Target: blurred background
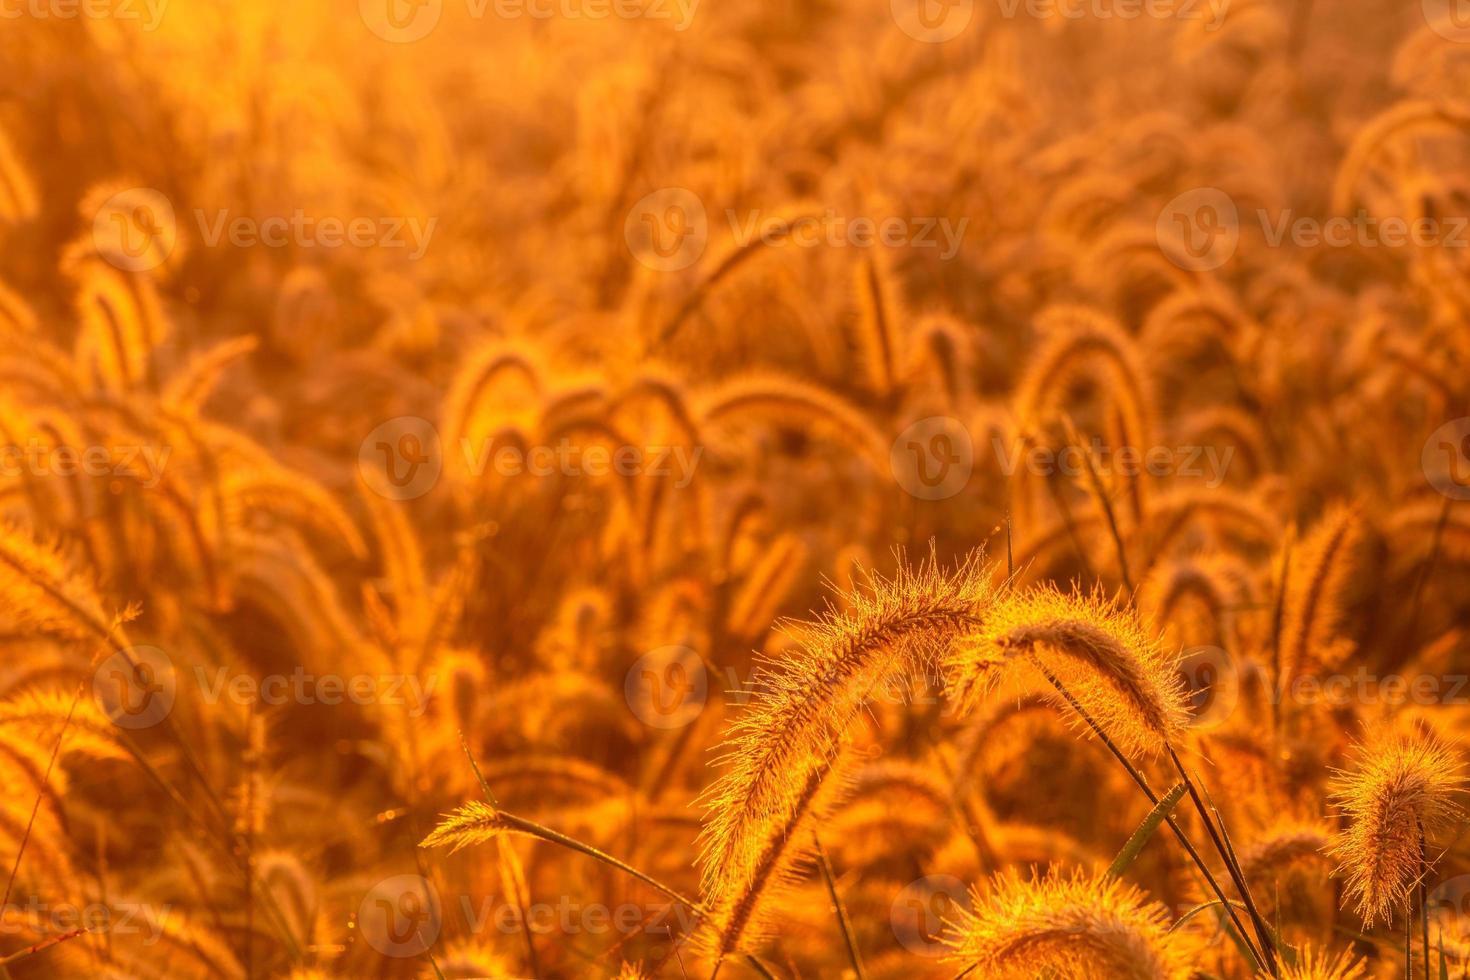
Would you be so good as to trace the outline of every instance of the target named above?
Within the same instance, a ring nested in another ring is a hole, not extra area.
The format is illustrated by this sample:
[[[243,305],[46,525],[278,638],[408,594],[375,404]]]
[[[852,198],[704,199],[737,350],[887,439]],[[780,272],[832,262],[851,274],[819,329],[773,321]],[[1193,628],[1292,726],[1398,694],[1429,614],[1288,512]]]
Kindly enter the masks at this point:
[[[444,811],[485,795],[698,896],[699,795],[719,771],[721,734],[805,629],[793,624],[908,556],[951,562],[982,546],[1023,581],[1129,594],[1185,666],[1203,752],[1244,849],[1330,828],[1326,780],[1361,720],[1403,714],[1462,729],[1449,688],[1466,660],[1470,405],[1470,225],[1470,20],[1457,3],[1281,0],[789,0],[394,0],[200,3],[195,0],[6,0],[0,11],[0,704],[0,864],[14,864],[0,921],[0,970],[19,977],[581,977],[709,975],[690,943],[692,910],[601,864],[530,839],[451,854],[417,847]],[[992,871],[1064,863],[1103,868],[1147,811],[1097,746],[1024,689],[960,718],[937,675],[875,697],[852,741],[863,762],[825,840],[868,976],[952,976],[940,939],[947,911]],[[1391,704],[1377,694],[1273,706],[1244,690],[1268,669],[1283,596],[1282,571],[1346,540],[1330,588],[1333,662],[1442,680],[1433,698]],[[1391,937],[1363,936],[1312,847],[1276,881],[1272,920],[1292,939],[1358,950],[1381,976],[1401,976]],[[764,960],[782,978],[852,975],[822,879],[809,869],[783,898]],[[1142,856],[1137,878],[1175,916],[1203,899],[1174,852]],[[1202,969],[1223,978],[1249,975],[1217,932]],[[1455,952],[1470,924],[1449,899],[1440,934]]]

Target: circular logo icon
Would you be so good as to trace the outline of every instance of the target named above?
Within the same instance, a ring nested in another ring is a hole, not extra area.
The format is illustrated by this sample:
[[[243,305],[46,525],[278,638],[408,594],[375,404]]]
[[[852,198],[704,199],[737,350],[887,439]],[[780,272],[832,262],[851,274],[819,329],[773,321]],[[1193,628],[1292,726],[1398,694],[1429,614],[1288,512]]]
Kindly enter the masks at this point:
[[[395,43],[410,43],[424,38],[436,27],[442,14],[443,0],[359,0],[359,10],[363,21],[370,31],[381,39]]]
[[[693,722],[703,710],[708,696],[708,675],[702,660],[696,651],[688,647],[675,645],[658,648],[639,658],[629,669],[625,678],[625,698],[631,711],[647,726],[662,729],[681,728]]]
[[[437,429],[426,419],[416,416],[400,416],[382,423],[369,433],[360,446],[358,461],[359,472],[369,488],[384,498],[396,500],[415,499],[428,493],[437,483],[444,467],[441,442]]]
[[[973,442],[967,429],[956,419],[946,416],[934,416],[915,422],[900,433],[890,449],[890,468],[895,479],[904,490],[916,498],[932,501],[947,499],[961,492],[967,485],[973,470],[974,458]]]
[[[1178,663],[1178,670],[1184,679],[1186,700],[1191,712],[1190,727],[1202,730],[1210,730],[1223,724],[1233,712],[1238,702],[1240,693],[1240,677],[1234,660],[1225,649],[1213,646],[1200,646],[1184,650]]]
[[[116,651],[100,663],[93,676],[93,695],[101,710],[119,727],[134,730],[152,727],[168,716],[174,704],[177,690],[177,677],[170,657],[161,649],[154,646],[140,645]]]
[[[943,874],[934,874],[912,881],[897,896],[890,909],[890,923],[895,935],[904,947],[917,954],[932,957],[947,955],[951,950],[944,944],[942,936],[947,923],[952,923],[961,909],[968,910],[970,906],[969,892],[958,878]]]
[[[442,927],[442,908],[436,891],[428,880],[419,875],[405,874],[384,879],[376,884],[363,899],[358,909],[358,926],[365,941],[375,950],[386,957],[418,957],[431,948],[438,938]]]
[[[1421,0],[1423,13],[1431,30],[1442,37],[1456,43],[1470,43],[1470,4],[1463,0]]]
[[[1230,196],[1217,188],[1205,187],[1183,193],[1168,203],[1159,215],[1156,224],[1156,238],[1161,249],[1171,262],[1188,271],[1209,271],[1219,268],[1229,261],[1238,246],[1240,231],[1238,211]]]
[[[669,187],[658,190],[644,197],[633,206],[625,221],[625,239],[634,257],[646,267],[662,272],[678,271],[689,267],[701,258],[708,243],[709,231],[708,217],[702,201],[692,191],[679,187]]]
[[[1463,417],[1444,424],[1435,431],[1425,443],[1421,459],[1423,471],[1430,484],[1443,495],[1458,500],[1470,500],[1470,417]]]
[[[139,187],[118,192],[110,197],[98,208],[93,220],[93,240],[98,252],[107,262],[124,271],[141,272],[156,268],[167,261],[177,243],[178,231],[174,209],[168,198],[153,188]]]
[[[974,0],[890,0],[891,13],[895,21],[903,32],[918,41],[928,43],[941,43],[954,39],[968,28],[974,16]]]
[[[1430,922],[1432,935],[1462,938],[1470,934],[1470,875],[1459,875],[1437,884],[1429,891],[1426,901],[1426,909]]]

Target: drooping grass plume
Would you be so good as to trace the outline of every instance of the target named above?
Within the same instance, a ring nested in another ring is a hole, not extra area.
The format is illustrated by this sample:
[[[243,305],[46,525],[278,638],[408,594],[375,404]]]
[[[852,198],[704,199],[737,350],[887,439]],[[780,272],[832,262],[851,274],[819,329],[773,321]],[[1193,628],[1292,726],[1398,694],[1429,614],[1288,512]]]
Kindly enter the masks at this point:
[[[993,604],[981,627],[954,648],[945,666],[950,692],[964,704],[974,704],[1013,664],[1030,663],[1056,679],[1125,753],[1155,753],[1182,734],[1189,715],[1175,660],[1149,634],[1135,614],[1096,594],[1063,593],[1049,586],[1004,594]]]
[[[1336,838],[1331,853],[1340,863],[1338,871],[1345,880],[1344,908],[1351,903],[1368,929],[1381,920],[1390,922],[1423,875],[1427,874],[1435,852],[1429,850],[1436,838],[1464,816],[1459,800],[1464,780],[1459,755],[1425,728],[1408,733],[1385,731],[1374,733],[1358,749],[1349,769],[1338,773],[1333,795],[1349,824]]]
[[[421,843],[422,847],[448,847],[451,854],[470,846],[491,842],[507,834],[523,833],[522,828],[507,820],[503,811],[488,803],[480,801],[469,801],[443,817],[441,821]]]
[[[1279,974],[1280,980],[1365,980],[1369,976],[1366,964],[1349,952],[1334,953],[1308,945],[1298,952],[1295,963],[1283,966]]]
[[[974,889],[974,912],[961,908],[944,936],[953,962],[988,980],[1033,980],[1037,977],[1053,977],[1059,980],[1092,980],[1101,976],[1121,980],[1190,980],[1197,958],[1196,944],[1187,930],[1170,932],[1165,907],[1147,900],[1140,890],[1117,879],[1074,871],[1026,881],[1012,872],[996,876],[987,887]]]
[[[708,816],[700,838],[703,892],[715,907],[749,891],[770,859],[771,844],[788,834],[810,805],[823,778],[837,756],[845,732],[865,708],[866,701],[885,684],[938,657],[961,636],[979,627],[989,598],[988,571],[973,557],[951,572],[941,570],[933,556],[916,569],[901,568],[891,580],[873,575],[865,589],[846,598],[848,607],[802,626],[801,643],[781,663],[766,662],[757,677],[755,700],[728,730],[723,760],[729,768],[703,795]]]
[[[702,432],[705,425],[724,422],[742,422],[751,417],[779,424],[815,425],[834,439],[878,465],[886,463],[889,443],[859,408],[823,387],[791,377],[769,374],[755,374],[733,378],[699,394],[696,400]]]
[[[1284,599],[1279,683],[1286,685],[1305,672],[1334,666],[1351,653],[1353,643],[1339,635],[1345,591],[1357,567],[1357,550],[1363,538],[1362,519],[1352,507],[1338,507],[1329,512],[1294,552]]]

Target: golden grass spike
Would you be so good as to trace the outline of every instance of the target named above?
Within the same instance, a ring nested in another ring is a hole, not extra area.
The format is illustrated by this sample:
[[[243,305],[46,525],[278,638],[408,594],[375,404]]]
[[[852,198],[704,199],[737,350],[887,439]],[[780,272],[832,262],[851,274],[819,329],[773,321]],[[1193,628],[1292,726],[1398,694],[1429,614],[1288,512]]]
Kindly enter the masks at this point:
[[[932,557],[913,571],[902,566],[894,579],[872,578],[868,589],[849,597],[850,607],[802,626],[803,643],[779,663],[766,663],[759,673],[754,701],[726,732],[725,772],[703,795],[707,816],[701,836],[700,866],[707,896],[738,895],[750,887],[773,833],[789,828],[812,795],[811,779],[822,776],[837,756],[843,736],[878,686],[937,656],[958,637],[978,626],[989,596],[988,572],[974,556],[950,573],[943,572]]]
[[[1170,931],[1165,907],[1148,901],[1136,887],[1107,876],[1098,878],[1074,871],[1027,882],[1013,873],[998,875],[985,890],[975,889],[973,913],[960,907],[944,938],[953,950],[948,959],[963,967],[975,967],[975,974],[988,980],[1030,980],[1042,976],[1065,980],[1092,980],[1099,977],[1121,980],[1190,980],[1198,953],[1188,930]]]
[[[466,847],[491,842],[507,834],[521,832],[518,828],[503,819],[502,813],[495,807],[485,802],[471,801],[460,806],[450,813],[443,815],[441,821],[421,843],[422,847],[450,847],[450,853],[454,853]]]
[[[879,259],[865,255],[860,263],[857,282],[858,324],[857,338],[863,366],[870,387],[880,397],[886,397],[896,382],[896,366],[900,359],[895,286]]]
[[[1337,214],[1350,213],[1357,186],[1374,153],[1393,136],[1416,129],[1434,130],[1448,128],[1470,133],[1470,104],[1424,100],[1405,100],[1393,105],[1359,129],[1339,167],[1332,190],[1332,211]]]
[[[862,455],[876,466],[886,466],[889,444],[861,409],[824,388],[794,378],[770,374],[752,374],[731,379],[712,389],[700,393],[696,400],[703,424],[726,422],[755,415],[774,423],[788,425],[799,421],[821,425],[840,441]]]
[[[8,135],[0,128],[0,220],[10,224],[16,224],[31,219],[38,213],[39,201],[34,183]]]
[[[1464,781],[1460,756],[1426,728],[1411,732],[1375,731],[1357,750],[1348,770],[1339,772],[1333,786],[1335,800],[1350,822],[1338,836],[1331,851],[1345,880],[1344,908],[1351,903],[1368,929],[1381,920],[1390,922],[1422,875],[1427,874],[1436,851],[1430,850],[1436,837],[1464,816],[1459,801]]]
[[[1110,367],[1114,383],[1107,393],[1124,418],[1125,446],[1147,447],[1154,401],[1149,379],[1135,341],[1110,318],[1094,310],[1075,306],[1054,306],[1045,310],[1036,317],[1044,338],[1042,349],[1031,358],[1015,389],[1013,407],[1015,415],[1024,427],[1039,425],[1056,408],[1055,393],[1065,390],[1065,383],[1087,358],[1098,357]]]
[[[955,646],[945,665],[950,693],[968,707],[976,703],[1017,659],[1028,661],[1057,679],[1124,752],[1157,752],[1181,735],[1189,717],[1182,681],[1176,669],[1176,657],[1164,652],[1133,613],[1098,595],[1066,594],[1049,587],[1007,593],[993,603],[982,626]]]
[[[35,342],[38,324],[37,317],[27,302],[18,294],[0,282],[0,335],[17,343],[23,336],[29,344]]]
[[[780,898],[797,882],[813,854],[812,831],[825,822],[847,789],[848,768],[844,759],[835,759],[829,767],[809,769],[804,783],[794,797],[787,820],[767,825],[757,844],[754,860],[745,879],[706,894],[705,903],[712,912],[698,936],[699,949],[718,961],[733,954],[757,954],[778,929],[777,914]]]
[[[145,276],[126,274],[93,257],[78,262],[76,307],[82,326],[76,340],[76,360],[83,365],[90,365],[97,385],[117,392],[156,386],[153,350],[168,339],[169,328],[153,282]]]
[[[1298,951],[1295,964],[1283,965],[1278,980],[1369,980],[1367,964],[1349,951],[1335,953],[1308,945]],[[1269,975],[1262,973],[1258,977],[1263,980]]]
[[[74,640],[112,640],[125,645],[126,641],[117,625],[122,619],[104,613],[102,600],[96,590],[74,571],[60,550],[36,542],[29,534],[17,528],[0,525],[0,608],[6,609],[14,619],[39,633]]]
[[[787,599],[806,566],[808,548],[797,534],[788,533],[780,536],[767,547],[755,565],[747,574],[734,598],[728,615],[727,628],[737,636],[754,638],[764,633],[772,624],[783,602]]]
[[[1357,567],[1357,550],[1363,538],[1362,520],[1355,508],[1340,505],[1327,513],[1294,553],[1283,617],[1280,685],[1287,685],[1303,674],[1317,669],[1334,667],[1352,652],[1352,641],[1338,635],[1344,611],[1342,605],[1344,593]]]
[[[1282,872],[1289,866],[1300,861],[1328,861],[1327,850],[1332,844],[1331,831],[1318,824],[1288,821],[1270,829],[1239,849],[1239,859],[1243,873],[1248,881],[1269,881],[1272,875]]]
[[[196,415],[214,391],[226,369],[238,359],[255,351],[260,344],[257,337],[247,335],[219,343],[196,355],[175,375],[166,383],[160,396],[161,401],[175,411]]]

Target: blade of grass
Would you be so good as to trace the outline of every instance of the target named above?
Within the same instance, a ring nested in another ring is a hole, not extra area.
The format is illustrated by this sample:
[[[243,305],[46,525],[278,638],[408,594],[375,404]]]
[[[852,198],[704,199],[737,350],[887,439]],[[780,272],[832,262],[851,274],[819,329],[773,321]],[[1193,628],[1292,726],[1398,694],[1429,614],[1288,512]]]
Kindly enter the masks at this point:
[[[1157,803],[1124,845],[1107,870],[1107,876],[1120,877],[1134,861],[1160,825],[1162,824],[1185,794],[1187,788],[1181,783],[1175,786]]]

